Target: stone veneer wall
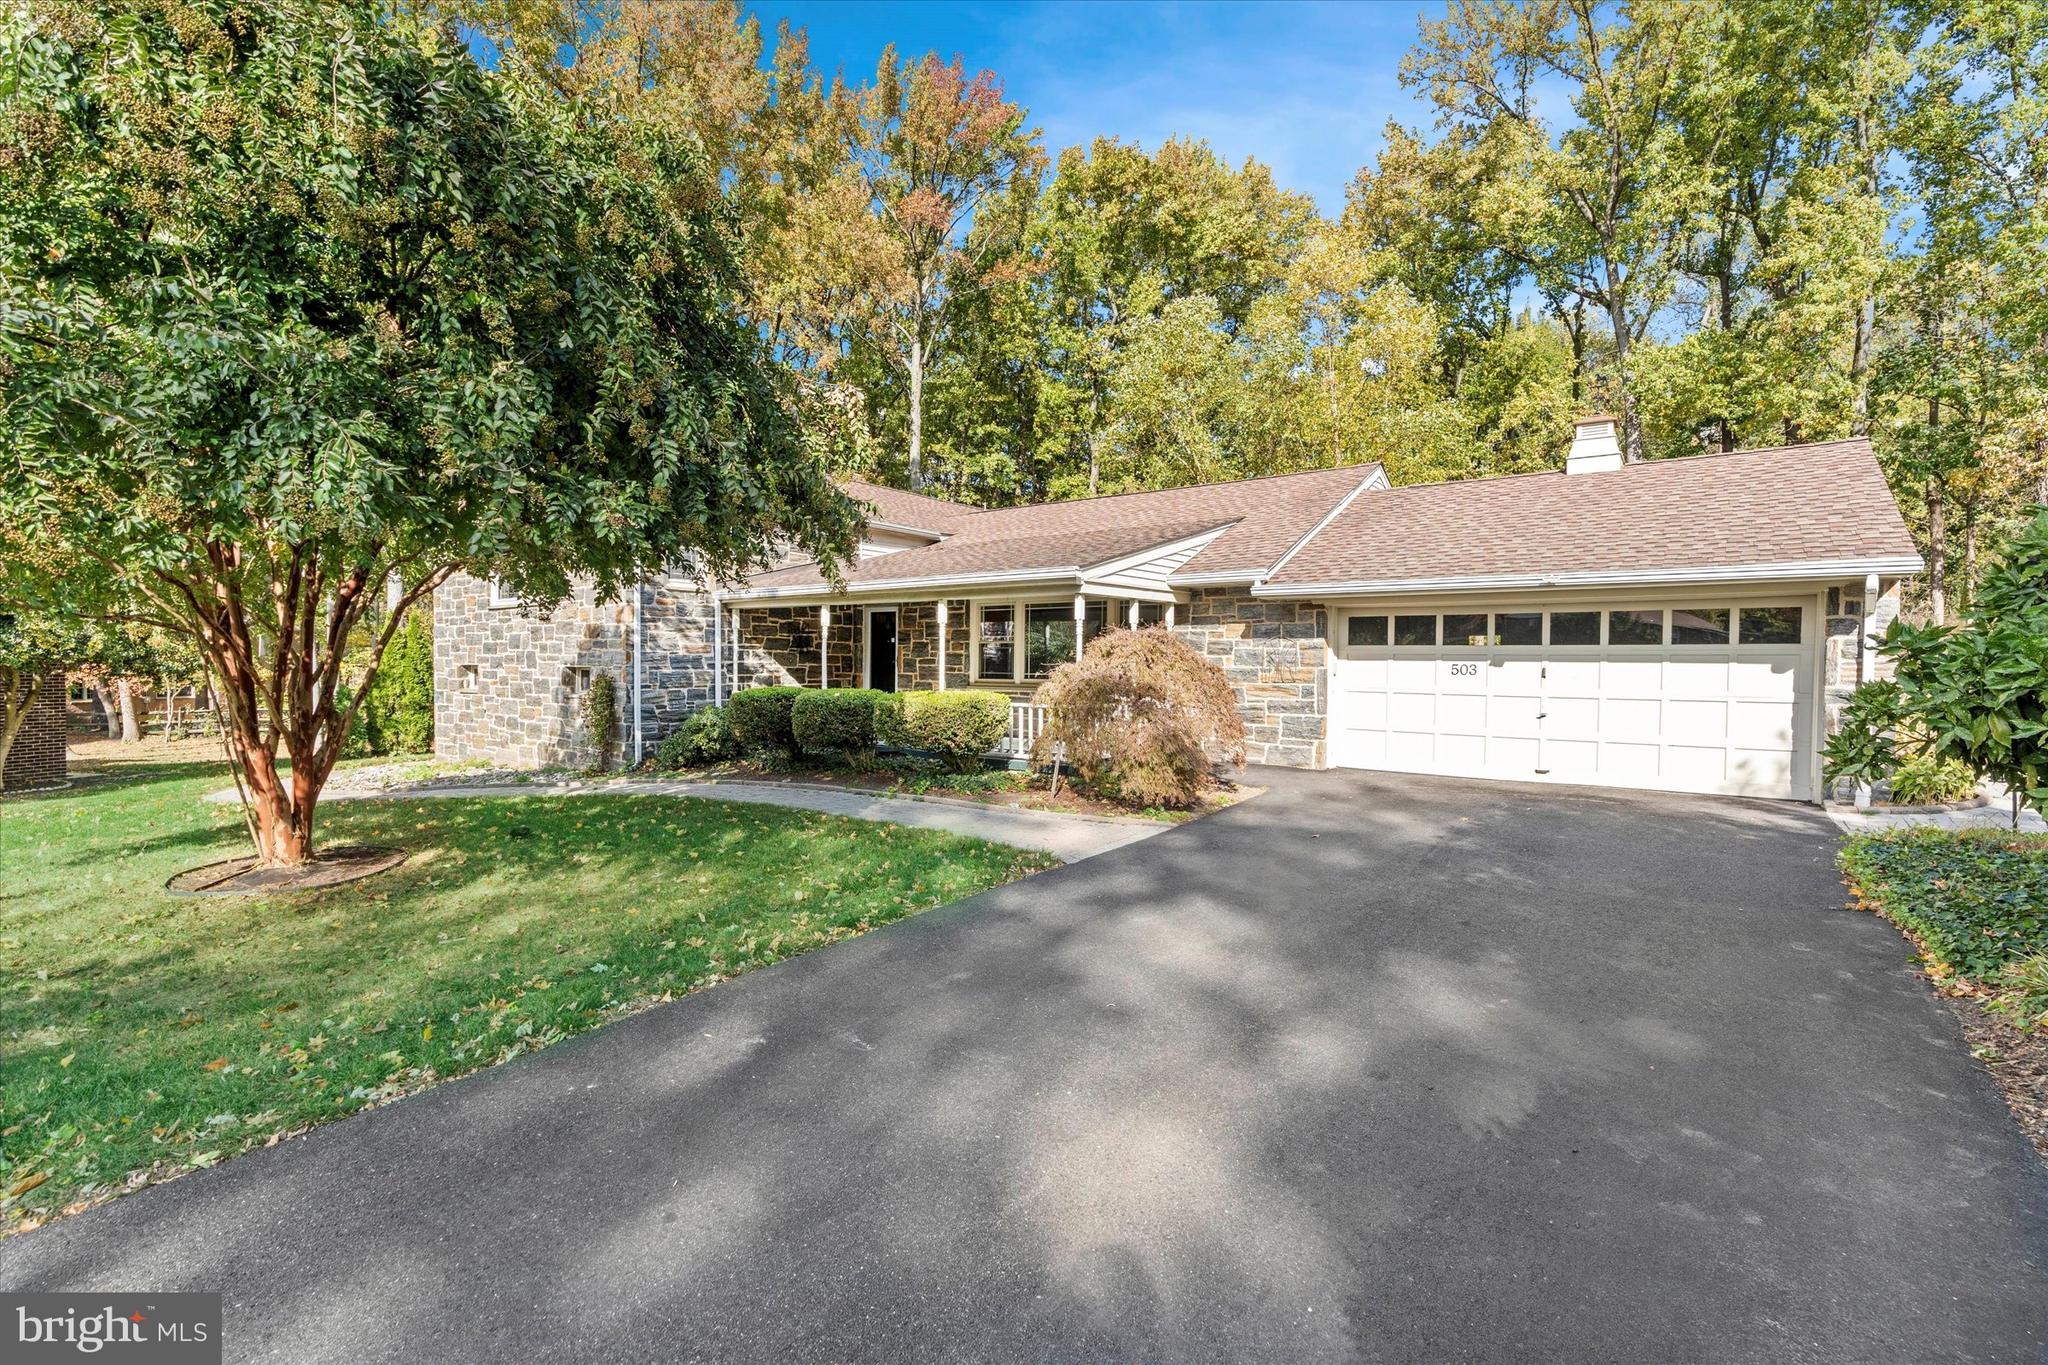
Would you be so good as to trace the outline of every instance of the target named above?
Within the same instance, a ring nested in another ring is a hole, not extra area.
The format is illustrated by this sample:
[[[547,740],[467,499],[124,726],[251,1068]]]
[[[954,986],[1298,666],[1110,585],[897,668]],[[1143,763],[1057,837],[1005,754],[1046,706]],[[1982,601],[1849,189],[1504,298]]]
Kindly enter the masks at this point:
[[[20,790],[53,785],[65,781],[68,776],[66,738],[68,721],[66,675],[59,671],[44,675],[35,702],[23,719],[0,775],[0,790]]]
[[[934,602],[908,602],[898,606],[898,690],[935,689],[938,684],[937,655],[937,616]],[[972,629],[971,608],[966,601],[949,602],[945,670],[948,689],[969,686],[969,639]]]
[[[517,605],[493,606],[488,581],[457,573],[434,594],[435,753],[446,759],[482,759],[510,767],[589,764],[595,755],[580,735],[580,701],[570,688],[569,669],[579,667],[610,675],[618,687],[622,713],[629,709],[628,682],[631,613],[627,602],[598,602],[590,584],[578,585],[563,603],[543,617]]]
[[[1223,668],[1236,690],[1247,731],[1247,757],[1250,762],[1309,768],[1326,767],[1327,670],[1326,613],[1318,603],[1256,600],[1242,589],[1197,590],[1178,612],[1175,630]]]
[[[820,666],[818,607],[735,608],[728,620],[738,619],[740,640],[739,687],[782,685],[818,687]],[[834,687],[860,685],[863,612],[858,607],[842,606],[833,609],[827,650],[829,681]]]
[[[1873,651],[1871,678],[1863,678],[1860,642],[1866,629],[1880,638],[1901,612],[1902,583],[1896,580],[1886,585],[1875,603],[1864,602],[1861,584],[1828,589],[1822,678],[1825,733],[1831,736],[1840,726],[1841,715],[1855,689],[1865,681],[1889,678],[1896,672],[1894,663]],[[1825,796],[1843,802],[1854,799],[1854,783],[1839,781],[1826,786]],[[1863,606],[1862,615],[1847,609],[1854,603]]]

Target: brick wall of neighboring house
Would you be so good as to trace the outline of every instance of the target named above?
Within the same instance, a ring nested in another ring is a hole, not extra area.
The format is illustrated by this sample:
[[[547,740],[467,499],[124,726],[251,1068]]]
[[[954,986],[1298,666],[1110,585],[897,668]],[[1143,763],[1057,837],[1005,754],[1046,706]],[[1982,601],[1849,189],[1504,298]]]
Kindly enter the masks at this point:
[[[1254,600],[1244,589],[1200,589],[1177,614],[1176,631],[1222,667],[1238,693],[1247,731],[1247,758],[1250,762],[1317,769],[1326,766],[1327,658],[1324,609],[1314,603]]]
[[[736,608],[732,614],[740,623],[739,687],[779,685],[818,687],[820,674],[819,609],[814,607]],[[861,680],[862,613],[858,607],[840,607],[832,611],[826,665],[831,686],[858,686]]]
[[[38,696],[22,722],[0,776],[0,789],[20,790],[62,783],[67,777],[66,735],[68,726],[65,675],[58,671],[44,676]]]

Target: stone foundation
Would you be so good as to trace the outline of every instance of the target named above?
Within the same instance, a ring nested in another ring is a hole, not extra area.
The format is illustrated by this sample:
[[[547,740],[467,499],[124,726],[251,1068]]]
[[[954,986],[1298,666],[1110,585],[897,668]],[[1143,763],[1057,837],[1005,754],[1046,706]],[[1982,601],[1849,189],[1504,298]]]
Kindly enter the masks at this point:
[[[1326,614],[1320,605],[1306,602],[1258,600],[1241,589],[1192,591],[1188,604],[1180,609],[1175,630],[1223,669],[1238,694],[1247,733],[1247,757],[1250,762],[1308,768],[1326,767],[1327,673]]]

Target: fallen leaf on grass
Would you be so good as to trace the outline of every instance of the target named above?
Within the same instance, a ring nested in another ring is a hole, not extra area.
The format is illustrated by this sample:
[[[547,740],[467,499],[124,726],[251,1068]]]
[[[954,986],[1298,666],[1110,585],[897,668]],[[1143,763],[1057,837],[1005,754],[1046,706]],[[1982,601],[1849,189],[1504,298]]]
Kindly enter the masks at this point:
[[[228,1065],[228,1059],[224,1057],[219,1057],[203,1065],[203,1069],[210,1072],[220,1071]]]
[[[7,1197],[13,1198],[24,1194],[36,1188],[47,1181],[49,1175],[45,1172],[38,1172],[20,1180],[8,1188]]]

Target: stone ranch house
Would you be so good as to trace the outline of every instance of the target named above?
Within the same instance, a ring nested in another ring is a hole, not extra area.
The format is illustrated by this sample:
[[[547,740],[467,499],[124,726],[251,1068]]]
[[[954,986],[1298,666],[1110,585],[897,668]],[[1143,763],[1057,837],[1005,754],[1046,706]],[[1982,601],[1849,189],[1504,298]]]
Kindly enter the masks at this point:
[[[581,594],[539,620],[484,580],[456,577],[435,598],[436,748],[443,757],[526,765],[579,761],[578,696],[602,672],[620,684],[629,757],[644,753],[689,712],[753,684],[994,689],[1012,698],[1011,753],[1027,748],[1039,718],[1029,698],[1046,673],[1112,626],[1160,627],[1183,636],[1224,669],[1239,697],[1255,762],[1314,768],[1348,766],[1432,774],[1817,800],[1822,790],[1819,745],[1844,696],[1874,669],[1873,638],[1897,611],[1899,581],[1924,567],[1864,439],[1624,465],[1609,418],[1581,421],[1564,471],[1395,488],[1377,464],[1026,507],[983,510],[859,482],[845,486],[870,509],[859,559],[834,586],[810,562],[789,563],[729,585],[654,580],[617,603]]]

